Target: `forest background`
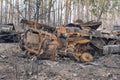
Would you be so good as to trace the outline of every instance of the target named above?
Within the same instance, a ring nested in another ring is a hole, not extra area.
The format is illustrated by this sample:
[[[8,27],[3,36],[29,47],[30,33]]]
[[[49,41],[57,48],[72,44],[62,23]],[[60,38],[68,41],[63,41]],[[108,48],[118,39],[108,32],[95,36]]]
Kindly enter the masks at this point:
[[[101,28],[105,28],[109,30],[111,30],[114,24],[115,25],[120,25],[120,0],[0,0],[0,23],[4,24],[9,23],[13,23],[17,26],[20,25],[20,20],[23,19],[31,20],[39,22],[53,26],[57,26],[65,24],[71,23],[77,19],[80,19],[84,21],[85,22],[93,20],[98,21],[102,21],[102,23]]]

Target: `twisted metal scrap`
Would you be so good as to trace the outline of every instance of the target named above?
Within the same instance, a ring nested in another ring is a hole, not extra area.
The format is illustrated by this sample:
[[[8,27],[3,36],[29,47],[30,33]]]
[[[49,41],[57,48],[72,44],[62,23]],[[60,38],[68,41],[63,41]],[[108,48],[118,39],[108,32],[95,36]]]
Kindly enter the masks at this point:
[[[58,46],[59,45],[57,41],[57,37],[54,35],[44,31],[35,29],[30,29],[26,31],[25,34],[24,41],[25,45],[24,46],[26,50],[30,53],[33,53],[35,55],[39,55],[39,56],[43,54],[43,53],[46,54],[52,55],[48,57],[50,57],[50,59],[54,60],[55,58],[56,50]],[[32,35],[32,37],[31,36],[32,39],[29,38],[27,38],[31,35],[29,34],[28,36],[29,31]],[[29,44],[27,43],[32,42],[32,43],[29,47]],[[36,45],[36,46],[33,45],[37,44]],[[34,38],[36,39],[34,39],[32,38]]]

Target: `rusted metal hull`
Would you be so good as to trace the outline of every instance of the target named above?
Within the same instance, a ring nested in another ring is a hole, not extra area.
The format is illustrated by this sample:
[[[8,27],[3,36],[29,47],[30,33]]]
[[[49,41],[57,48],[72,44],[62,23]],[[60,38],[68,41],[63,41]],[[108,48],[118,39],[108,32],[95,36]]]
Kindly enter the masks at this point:
[[[41,56],[42,59],[46,59],[55,60],[56,56],[56,55],[60,54],[61,55],[68,56],[75,60],[84,62],[88,62],[93,61],[96,54],[100,56],[110,51],[108,47],[108,46],[106,48],[106,44],[107,45],[111,45],[120,44],[119,37],[114,34],[110,33],[104,33],[96,30],[101,24],[101,22],[93,22],[93,21],[85,23],[80,23],[80,25],[82,28],[82,29],[79,27],[69,25],[65,26],[53,27],[40,23],[32,22],[34,21],[23,20],[22,23],[24,23],[28,24],[32,26],[32,29],[27,30],[24,35],[23,39],[21,41],[22,47],[21,47],[22,49],[27,51],[28,53],[33,54],[37,56]],[[112,50],[113,53],[115,50]],[[120,49],[116,50],[116,51],[120,51],[118,50]],[[77,25],[79,25],[78,23]],[[87,28],[89,29],[86,29]]]
[[[28,53],[31,54],[38,56],[39,56],[43,55],[41,54],[50,55],[45,58],[51,58],[49,59],[54,60],[55,59],[56,49],[58,45],[57,39],[55,35],[54,37],[54,35],[44,31],[34,29],[30,29],[26,31],[24,37],[23,42],[24,40],[24,46],[23,44],[25,51],[26,49]]]

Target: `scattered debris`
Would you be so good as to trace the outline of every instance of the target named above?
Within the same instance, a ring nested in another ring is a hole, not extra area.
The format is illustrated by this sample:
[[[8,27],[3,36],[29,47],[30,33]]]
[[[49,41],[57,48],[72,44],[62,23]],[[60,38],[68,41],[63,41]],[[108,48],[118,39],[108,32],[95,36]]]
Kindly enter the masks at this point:
[[[5,59],[8,57],[4,55],[0,55],[0,58]]]
[[[0,43],[8,43],[19,42],[20,38],[20,34],[17,32],[16,31],[14,25],[15,24],[0,24]]]

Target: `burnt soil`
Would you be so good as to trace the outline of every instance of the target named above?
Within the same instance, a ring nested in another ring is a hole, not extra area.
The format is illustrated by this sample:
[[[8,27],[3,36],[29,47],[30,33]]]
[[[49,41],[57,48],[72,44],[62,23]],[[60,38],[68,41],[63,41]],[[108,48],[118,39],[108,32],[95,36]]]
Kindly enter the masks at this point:
[[[25,58],[22,56],[24,52],[20,50],[18,43],[10,43],[4,44],[6,43],[1,43],[0,46],[0,80],[119,80],[120,78],[120,55],[116,54],[108,55],[101,57],[97,59],[92,62],[87,63],[75,62],[67,58],[61,59],[56,61],[44,60],[36,60],[36,61],[29,59]]]

